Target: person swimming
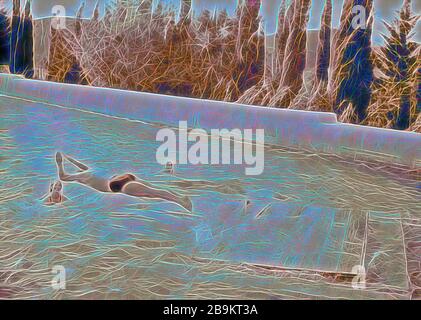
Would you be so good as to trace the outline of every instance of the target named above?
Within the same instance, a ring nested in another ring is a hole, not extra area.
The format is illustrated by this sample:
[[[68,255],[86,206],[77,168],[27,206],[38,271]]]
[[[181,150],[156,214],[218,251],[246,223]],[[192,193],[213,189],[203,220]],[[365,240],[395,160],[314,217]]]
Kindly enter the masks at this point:
[[[61,181],[54,181],[56,182],[50,184],[49,191],[45,197],[43,198],[44,200],[44,204],[47,205],[53,205],[62,203],[66,200],[69,200],[64,196],[63,187]]]
[[[169,161],[165,166],[163,172],[168,173],[166,174],[174,175],[175,173],[175,164],[174,166],[173,162]]]
[[[99,177],[89,172],[89,167],[70,157],[59,152],[56,152],[56,163],[60,180],[64,182],[76,182],[87,186],[102,193],[118,193],[127,195],[133,197],[155,199],[159,199],[175,203],[191,212],[192,208],[192,202],[188,196],[181,196],[172,192],[156,188],[153,186],[138,178],[134,175],[129,173],[112,177],[109,179]],[[64,158],[77,167],[82,172],[74,174],[67,174],[64,169]]]

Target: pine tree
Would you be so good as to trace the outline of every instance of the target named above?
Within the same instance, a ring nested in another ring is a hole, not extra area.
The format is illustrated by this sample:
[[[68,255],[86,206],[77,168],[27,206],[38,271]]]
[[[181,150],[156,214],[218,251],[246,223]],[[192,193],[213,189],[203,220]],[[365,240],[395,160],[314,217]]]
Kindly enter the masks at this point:
[[[421,63],[418,56],[419,44],[410,41],[416,24],[420,17],[412,13],[410,0],[405,0],[399,15],[399,19],[395,19],[392,24],[384,23],[390,35],[383,35],[386,45],[382,47],[379,56],[380,66],[383,76],[378,82],[376,89],[381,91],[381,87],[394,88],[388,92],[389,107],[386,115],[390,118],[392,128],[402,130],[407,129],[416,118],[418,113],[417,108],[418,102],[413,98],[411,104],[411,95],[414,87],[419,80],[417,74]],[[397,102],[394,105],[390,103],[393,100]]]
[[[330,59],[330,51],[331,47],[330,45],[331,31],[332,9],[332,0],[326,0],[326,1],[321,21],[321,27],[319,35],[319,39],[317,52],[316,63],[316,84],[319,85],[320,83],[327,84],[328,78],[328,74]]]
[[[31,12],[31,4],[30,0],[27,0],[25,7],[23,21],[22,39],[23,43],[22,42],[23,56],[23,62],[24,74],[26,78],[33,78],[34,73],[33,52],[33,24]]]
[[[366,117],[367,108],[370,102],[371,96],[371,87],[373,80],[373,71],[371,41],[373,18],[372,14],[373,0],[345,0],[343,7],[340,26],[339,30],[335,37],[335,53],[333,58],[332,73],[332,77],[330,80],[330,86],[331,102],[333,106],[333,110],[340,116],[340,121],[353,122],[362,122]],[[364,8],[367,21],[361,26],[354,28],[354,20],[356,16],[352,9],[360,6]]]
[[[10,39],[10,22],[7,11],[3,8],[1,8],[0,11],[0,65],[9,65]]]
[[[318,46],[317,51],[315,71],[315,78],[311,94],[311,97],[307,103],[307,110],[326,111],[331,111],[332,107],[328,97],[328,82],[331,51],[331,32],[332,10],[332,0],[326,0],[326,1],[321,20],[321,26],[319,34]]]
[[[31,5],[30,0],[27,0],[23,15],[21,15],[20,8],[20,0],[13,0],[13,12],[10,41],[10,72],[17,74],[22,74],[28,78],[32,78],[34,73],[33,66],[33,25],[31,13]]]
[[[21,30],[22,30],[21,25],[21,17],[20,4],[20,0],[13,0],[13,11],[11,27],[10,42],[10,65],[9,65],[11,73],[22,73],[22,67],[23,63],[22,58],[22,48],[21,41],[22,43],[21,37],[22,39]]]

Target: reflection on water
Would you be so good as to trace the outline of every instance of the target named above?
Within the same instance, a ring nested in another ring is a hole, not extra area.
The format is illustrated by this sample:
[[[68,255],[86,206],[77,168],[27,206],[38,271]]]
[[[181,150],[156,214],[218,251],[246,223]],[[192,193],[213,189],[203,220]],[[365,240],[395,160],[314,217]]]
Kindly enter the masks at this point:
[[[367,225],[373,218],[369,213],[374,212],[403,221],[420,218],[420,193],[413,175],[393,175],[339,159],[267,146],[265,152],[265,172],[259,176],[245,176],[242,166],[177,166],[175,176],[165,174],[155,160],[157,126],[19,101],[2,97],[0,101],[0,235],[0,297],[83,298],[234,298],[340,297],[380,297],[382,292],[358,292],[329,280],[323,274],[349,273],[355,265],[368,263],[365,259],[366,253],[379,255],[382,243],[367,248]],[[51,181],[57,178],[53,155],[58,149],[91,166],[98,175],[109,176],[130,172],[160,187],[192,196],[194,211],[190,214],[171,203],[139,200],[120,195],[101,194],[79,184],[65,184],[64,191],[69,200],[60,206],[45,207],[40,200]],[[56,264],[66,267],[67,286],[65,291],[54,291],[51,287],[51,270]],[[252,266],[256,264],[302,270],[263,273]],[[399,292],[408,286],[405,279],[394,276],[393,284]],[[377,230],[383,226],[377,220],[374,234],[388,237]],[[396,239],[403,239],[397,228],[392,228]],[[394,267],[394,274],[406,274],[406,270]]]

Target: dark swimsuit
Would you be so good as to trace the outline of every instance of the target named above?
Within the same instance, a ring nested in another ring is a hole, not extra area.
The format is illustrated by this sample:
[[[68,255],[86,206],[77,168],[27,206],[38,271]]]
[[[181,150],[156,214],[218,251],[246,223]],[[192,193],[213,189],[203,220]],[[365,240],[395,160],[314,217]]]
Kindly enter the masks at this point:
[[[129,174],[125,175],[120,179],[113,181],[110,182],[109,185],[112,192],[117,193],[121,192],[123,188],[126,184],[130,182],[135,181],[135,177],[133,175]]]

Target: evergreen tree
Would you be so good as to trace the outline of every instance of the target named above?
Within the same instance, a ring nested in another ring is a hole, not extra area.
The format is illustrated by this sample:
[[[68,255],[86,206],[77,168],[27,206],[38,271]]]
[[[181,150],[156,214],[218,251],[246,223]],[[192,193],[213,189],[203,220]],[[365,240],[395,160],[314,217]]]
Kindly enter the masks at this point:
[[[327,94],[329,75],[329,71],[331,51],[331,32],[332,10],[332,0],[326,0],[324,9],[321,20],[321,28],[319,33],[319,37],[316,60],[315,73],[315,77],[310,99],[307,103],[307,110],[326,111],[331,111],[332,107]]]
[[[21,15],[20,8],[20,0],[13,0],[13,13],[10,40],[10,72],[17,74],[22,74],[28,78],[32,78],[34,73],[33,66],[33,24],[30,9],[30,0],[27,0],[23,16]]]
[[[10,21],[7,12],[4,8],[1,8],[0,11],[0,65],[8,65],[9,63],[9,56],[10,46],[9,48],[10,40]]]
[[[394,87],[395,94],[400,96],[399,107],[398,113],[392,116],[396,117],[392,128],[403,130],[409,128],[411,121],[411,91],[414,81],[418,81],[413,77],[417,77],[416,72],[418,70],[420,62],[417,58],[416,51],[419,45],[414,42],[410,42],[413,30],[420,17],[412,13],[410,0],[405,0],[402,8],[400,12],[400,18],[394,21],[393,25],[385,24],[389,32],[389,36],[384,36],[386,44],[382,49],[381,54],[381,58],[385,63],[385,67],[384,72],[386,76],[385,82],[390,86]],[[415,120],[416,107],[414,104],[412,115],[412,121]]]
[[[33,78],[34,73],[33,54],[33,24],[31,12],[31,5],[30,0],[27,0],[25,7],[23,22],[22,39],[23,61],[23,66],[24,74],[26,78]]]
[[[10,42],[10,65],[9,65],[11,73],[22,73],[21,69],[23,64],[22,60],[21,39],[21,29],[20,27],[21,23],[20,0],[13,0],[13,11],[11,27]]]
[[[330,45],[331,31],[332,9],[332,0],[326,0],[325,6],[323,12],[321,20],[321,27],[319,35],[319,39],[317,52],[316,63],[316,80],[317,84],[321,82],[327,83],[328,79],[328,74],[330,59],[330,51],[331,47]]]
[[[376,78],[373,84],[373,89],[372,100],[368,110],[368,114],[366,124],[371,126],[384,127],[404,130],[411,126],[415,122],[420,109],[419,97],[420,91],[420,75],[419,70],[421,66],[421,46],[417,43],[411,40],[414,28],[420,17],[411,13],[411,1],[404,1],[398,17],[391,24],[385,23],[386,28],[388,31],[387,35],[383,35],[385,42],[384,46],[373,51],[374,55],[375,69]]]
[[[335,52],[333,60],[331,86],[330,86],[333,109],[340,117],[341,121],[354,122],[359,123],[365,119],[367,110],[371,97],[371,87],[373,80],[373,66],[371,58],[372,51],[371,46],[371,39],[373,19],[372,12],[373,4],[373,0],[345,0],[342,12],[340,27],[335,40]],[[357,15],[353,11],[357,6],[364,7],[366,20],[361,25],[354,28],[354,23]]]

